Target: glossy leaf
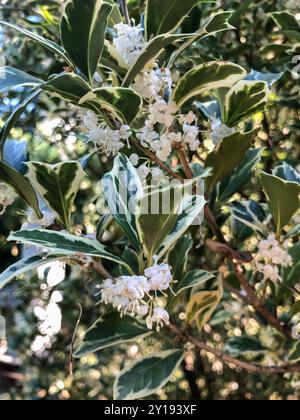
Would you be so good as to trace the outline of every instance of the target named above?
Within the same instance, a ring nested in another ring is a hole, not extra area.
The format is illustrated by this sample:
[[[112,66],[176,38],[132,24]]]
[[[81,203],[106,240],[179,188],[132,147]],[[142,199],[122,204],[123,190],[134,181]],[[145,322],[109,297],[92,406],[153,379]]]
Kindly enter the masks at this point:
[[[79,348],[75,353],[75,357],[80,358],[92,353],[96,352],[109,347],[119,345],[130,341],[134,341],[145,337],[152,333],[147,328],[145,324],[143,325],[133,318],[128,316],[121,317],[119,313],[116,312],[103,315],[87,332]]]
[[[124,261],[120,257],[116,255],[108,248],[97,241],[66,233],[40,229],[34,230],[23,230],[13,233],[9,236],[8,241],[15,241],[31,245],[48,249],[52,253],[63,256],[80,257],[81,255],[86,256],[98,257],[105,260],[109,260],[127,267]]]
[[[256,113],[264,110],[267,104],[269,90],[267,82],[247,81],[241,81],[231,88],[225,96],[224,111],[223,120],[226,125],[230,127],[234,127],[245,119],[249,118]]]
[[[175,290],[176,294],[178,294],[185,290],[198,286],[199,286],[205,283],[210,280],[215,278],[215,274],[202,270],[194,270],[189,272],[184,276],[184,277],[176,286]]]
[[[126,156],[120,153],[114,161],[114,167],[112,171],[104,176],[103,181],[103,193],[106,204],[109,209],[111,214],[126,234],[131,243],[134,245],[135,249],[140,250],[141,247],[137,233],[136,222],[136,208],[138,200],[143,197],[144,193],[142,184],[136,170]]]
[[[177,281],[181,281],[187,269],[188,263],[188,256],[193,246],[193,240],[191,234],[188,234],[181,237],[175,244],[169,253],[168,258],[168,262],[172,269],[173,278]]]
[[[27,170],[27,166],[23,164],[28,160],[28,149],[27,151],[28,146],[27,141],[10,140],[5,143],[3,151],[3,162],[17,171],[24,175]]]
[[[42,80],[32,76],[22,71],[9,66],[4,67],[0,67],[0,93],[2,93],[9,90],[18,88],[23,87],[36,87],[42,84],[43,82]]]
[[[291,348],[289,354],[289,362],[294,363],[296,363],[300,361],[300,340],[299,340],[295,342],[294,343]]]
[[[134,400],[146,397],[154,393],[163,388],[178,368],[183,358],[183,354],[182,350],[168,350],[153,354],[135,363],[121,372],[117,378],[114,387],[114,400]]]
[[[92,92],[90,87],[87,82],[80,77],[73,73],[62,73],[50,79],[42,87],[42,89],[50,93],[55,97],[59,97],[72,103],[78,105],[81,99],[87,95]]]
[[[101,0],[69,0],[66,5],[61,23],[61,38],[64,47],[72,61],[91,82],[97,68],[103,49],[106,30],[109,16],[113,6]]]
[[[294,182],[285,181],[275,176],[262,172],[260,175],[261,184],[267,197],[269,207],[275,223],[277,235],[281,234],[281,231],[290,221],[292,217],[300,207],[300,202],[299,198],[300,192],[300,185]]]
[[[65,162],[55,165],[50,165],[43,163],[31,162],[27,164],[29,170],[27,176],[33,186],[47,204],[56,214],[65,227],[69,230],[71,213],[75,198],[85,174],[79,162]]]
[[[174,92],[173,99],[180,108],[185,102],[186,102],[193,97],[201,95],[205,92],[222,88],[230,88],[235,84],[244,78],[247,74],[246,70],[239,66],[238,65],[226,62],[208,62],[194,68],[188,72],[180,79]]]
[[[190,325],[195,322],[197,326],[199,331],[201,331],[205,325],[209,321],[220,302],[222,297],[222,293],[221,289],[216,291],[209,291],[199,292],[193,295],[192,296],[187,306],[186,311],[186,322]]]
[[[10,185],[15,191],[19,196],[21,198],[34,210],[39,219],[42,217],[39,207],[37,196],[34,190],[29,181],[25,176],[18,172],[14,169],[2,162],[0,162],[0,180]]]
[[[227,176],[231,174],[234,169],[240,165],[252,143],[257,132],[257,130],[245,133],[237,132],[223,139],[216,148],[207,158],[205,164],[206,168],[212,168],[212,175],[206,181],[206,186],[208,190],[211,190],[213,186]],[[231,153],[234,149],[235,153]]]
[[[238,357],[247,354],[258,354],[266,352],[267,350],[261,343],[258,338],[249,336],[241,336],[239,337],[234,337],[229,339],[225,344],[224,351],[230,355],[234,357]]]

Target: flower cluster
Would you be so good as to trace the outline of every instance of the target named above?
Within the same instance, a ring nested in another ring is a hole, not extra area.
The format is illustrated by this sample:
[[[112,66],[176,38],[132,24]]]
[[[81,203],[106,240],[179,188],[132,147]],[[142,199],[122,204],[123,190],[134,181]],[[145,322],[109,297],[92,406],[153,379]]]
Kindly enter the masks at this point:
[[[34,314],[38,320],[38,331],[39,333],[35,338],[31,346],[32,352],[38,356],[43,356],[47,350],[51,348],[57,336],[61,330],[62,318],[62,314],[59,305],[63,300],[63,297],[60,291],[56,290],[53,291],[53,287],[55,287],[65,279],[65,264],[59,261],[55,261],[40,267],[38,271],[39,277],[40,279],[44,279],[47,281],[41,285],[42,293],[41,299],[34,300],[32,303]]]
[[[143,36],[143,30],[141,25],[135,26],[120,23],[114,26],[117,32],[117,36],[113,40],[113,44],[117,52],[121,57],[127,66],[131,66],[139,56],[145,44]]]
[[[104,152],[109,155],[111,154],[116,155],[124,146],[123,142],[128,140],[132,134],[129,126],[125,125],[121,126],[119,130],[114,130],[109,127],[103,123],[101,125],[96,114],[92,111],[88,111],[83,120],[85,125],[88,130],[88,137],[89,141],[95,144],[95,146],[100,148]]]
[[[3,214],[6,208],[7,207],[13,204],[17,196],[15,192],[9,185],[2,183],[0,183],[0,205],[3,208],[1,213],[0,214]]]
[[[113,280],[108,278],[100,288],[101,290],[101,301],[106,304],[110,304],[122,314],[126,314],[143,318],[146,317],[146,325],[151,330],[156,323],[158,331],[164,324],[169,324],[169,315],[166,310],[158,306],[158,301],[157,292],[163,293],[169,289],[173,279],[169,264],[158,264],[156,257],[155,264],[151,267],[146,269],[143,276],[123,276]]]
[[[220,119],[216,119],[212,121],[211,125],[211,129],[210,138],[214,144],[214,145],[218,145],[224,138],[229,136],[235,133],[235,129],[231,128],[224,124],[222,122]]]
[[[287,250],[276,240],[275,235],[270,234],[267,239],[260,242],[258,246],[258,250],[254,258],[255,268],[256,266],[256,271],[263,275],[264,280],[269,280],[273,282],[283,281],[280,275],[280,267],[286,268],[292,265],[293,261]]]

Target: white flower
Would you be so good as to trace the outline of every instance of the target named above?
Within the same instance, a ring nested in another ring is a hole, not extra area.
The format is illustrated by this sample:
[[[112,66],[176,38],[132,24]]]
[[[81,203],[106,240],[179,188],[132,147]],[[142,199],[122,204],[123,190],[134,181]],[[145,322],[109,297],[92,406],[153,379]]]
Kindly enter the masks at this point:
[[[150,124],[154,125],[158,123],[165,125],[168,129],[173,123],[175,118],[174,115],[177,111],[177,107],[175,103],[171,102],[168,103],[164,100],[162,99],[156,102],[155,102],[149,106],[149,118]]]
[[[88,111],[84,117],[83,122],[86,127],[88,131],[87,135],[90,142],[94,143],[96,147],[98,147],[104,151],[108,155],[112,154],[115,155],[124,147],[123,141],[129,142],[128,141],[132,134],[129,125],[122,125],[119,130],[114,130],[104,124],[101,125],[97,116],[94,112]]]
[[[172,85],[173,84],[170,70],[166,68],[158,69],[156,62],[149,64],[147,68],[142,71],[136,78],[132,86],[136,92],[140,94],[143,98],[151,102],[160,100],[163,96],[166,89],[171,91]]]
[[[150,168],[145,164],[141,165],[137,170],[137,172],[139,176],[142,181],[145,181],[150,173]]]
[[[151,173],[152,177],[153,180],[159,182],[163,181],[165,178],[164,172],[158,167],[155,167],[151,169]]]
[[[264,280],[270,280],[273,282],[278,282],[282,281],[280,274],[279,267],[287,268],[293,264],[293,260],[286,249],[277,241],[274,234],[270,234],[266,240],[262,240],[258,245],[258,250],[254,258],[254,263],[257,271],[264,275],[263,276]]]
[[[22,224],[21,230],[23,230],[35,228],[40,226],[45,228],[50,226],[53,225],[57,217],[56,214],[49,210],[42,211],[43,218],[39,219],[38,218],[36,214],[33,210],[29,210],[27,221]]]
[[[0,183],[0,204],[3,208],[3,210],[1,214],[5,211],[6,207],[12,205],[16,198],[17,198],[17,194],[15,192],[9,185],[2,183]]]
[[[188,145],[190,150],[192,151],[196,151],[199,147],[200,146],[199,135],[200,131],[198,127],[194,125],[190,125],[186,123],[183,126],[184,138],[184,142]]]
[[[132,26],[121,23],[114,26],[117,32],[117,36],[113,40],[113,44],[116,50],[128,67],[132,65],[138,57],[144,47],[145,43],[143,36],[143,31],[141,25],[136,26]]]
[[[133,166],[136,166],[134,167],[138,166],[139,162],[139,158],[140,159],[138,155],[136,154],[132,154],[129,159]]]
[[[152,316],[151,315],[147,317],[146,322],[147,327],[151,330],[153,329],[153,324],[157,324],[156,328],[159,333],[161,327],[165,325],[169,325],[170,324],[170,320],[168,312],[164,309],[158,307],[154,309]]]
[[[171,269],[169,265],[165,263],[161,264],[157,264],[157,261],[154,266],[150,267],[145,270],[145,275],[148,279],[149,289],[153,291],[164,291],[170,288],[170,284],[173,280],[172,274],[171,273]]]
[[[211,127],[212,131],[210,135],[211,140],[212,140],[215,145],[219,144],[224,138],[229,136],[233,134],[236,130],[233,128],[228,127],[227,125],[223,124],[221,120],[217,119],[216,119],[212,121]]]

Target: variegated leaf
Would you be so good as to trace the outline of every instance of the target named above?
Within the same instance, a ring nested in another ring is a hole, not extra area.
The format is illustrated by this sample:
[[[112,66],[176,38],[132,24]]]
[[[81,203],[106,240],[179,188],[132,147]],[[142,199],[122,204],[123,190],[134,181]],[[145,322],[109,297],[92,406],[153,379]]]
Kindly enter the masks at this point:
[[[36,87],[44,83],[42,80],[32,76],[20,70],[8,66],[6,67],[0,67],[0,94],[11,89],[14,89],[22,87]]]
[[[282,179],[264,172],[261,172],[260,176],[261,184],[267,197],[270,210],[271,211],[276,228],[277,236],[281,235],[281,230],[289,223],[292,217],[300,207],[300,186],[298,183],[286,181]]]
[[[0,180],[10,185],[15,191],[19,196],[21,198],[34,210],[38,218],[42,217],[36,193],[28,180],[25,176],[18,172],[14,169],[2,162],[0,162]]]
[[[22,259],[18,261],[5,270],[0,276],[0,290],[6,286],[10,282],[14,279],[29,271],[34,270],[41,266],[50,262],[56,261],[63,257],[61,257],[58,255],[48,255],[43,253],[41,254]]]
[[[116,255],[108,248],[97,241],[74,235],[68,233],[39,229],[35,230],[23,230],[13,233],[9,236],[8,241],[15,241],[47,249],[52,253],[57,255],[73,257],[87,256],[98,257],[103,259],[112,261],[125,267],[131,272],[131,270],[122,259],[122,258]]]
[[[203,214],[201,215],[204,209],[206,202],[205,198],[202,196],[187,196],[181,201],[176,220],[174,225],[171,231],[163,241],[158,253],[159,258],[162,258],[176,241],[181,237],[198,217],[197,223],[199,227],[203,220]]]
[[[42,85],[42,89],[44,90],[54,97],[58,97],[70,102],[75,105],[78,105],[81,99],[81,98],[85,97],[92,92],[91,88],[87,82],[79,76],[74,73],[70,73],[62,73],[50,79]]]
[[[151,37],[162,34],[175,32],[186,17],[196,5],[207,0],[184,0],[186,1],[178,0],[147,0],[145,15],[145,30],[147,39],[151,39]]]
[[[172,269],[173,276],[176,281],[181,281],[183,277],[187,270],[188,264],[188,260],[189,254],[193,246],[193,239],[190,233],[181,237],[174,245],[170,251],[168,257],[168,262]]]
[[[285,162],[284,162],[279,166],[277,167],[272,171],[274,176],[276,176],[286,181],[293,182],[300,184],[300,176],[297,170],[295,169],[290,165]]]
[[[251,201],[237,201],[232,203],[230,207],[232,213],[232,217],[244,225],[248,227],[253,231],[258,232],[264,236],[268,235],[269,228],[269,224],[270,220],[268,220],[267,216],[262,206],[258,203],[254,201],[250,200]]]
[[[106,87],[93,90],[93,95],[95,95],[91,101],[93,103],[99,105],[99,111],[105,110],[112,114],[124,124],[130,125],[140,111],[142,103],[142,98],[134,90],[127,88],[118,88]]]
[[[87,332],[79,348],[75,353],[75,357],[80,358],[90,354],[112,346],[120,345],[120,344],[141,339],[152,333],[146,326],[145,323],[142,324],[133,318],[128,316],[121,317],[118,312],[114,312],[105,315],[95,322],[95,323]]]
[[[300,361],[300,340],[296,341],[295,341],[291,347],[289,354],[289,361],[292,363],[296,363]]]
[[[102,181],[103,187],[103,194],[107,205],[111,214],[126,234],[128,238],[137,250],[142,249],[138,238],[136,224],[136,211],[137,201],[143,197],[144,193],[142,184],[136,170],[126,156],[120,153],[114,160],[114,167],[112,171],[104,176]]]
[[[245,80],[238,83],[229,90],[225,96],[223,122],[230,127],[234,127],[245,119],[249,118],[256,113],[264,110],[267,104],[268,96],[270,92],[267,82],[259,81],[247,81]]]
[[[106,30],[109,16],[112,10],[112,5],[100,0],[69,0],[66,5],[61,23],[61,37],[63,45],[69,56],[73,62],[89,80],[91,82],[96,71],[103,49]]]
[[[256,135],[258,130],[254,130],[246,133],[237,132],[223,139],[216,148],[207,158],[205,164],[206,168],[212,168],[212,175],[206,181],[206,186],[209,191],[214,187],[216,183],[231,174],[234,169],[242,162]],[[235,153],[232,153],[233,149]]]
[[[208,321],[209,321],[220,302],[222,298],[223,292],[221,288],[216,291],[209,291],[199,292],[193,295],[190,300],[187,306],[186,313],[186,322],[190,325],[195,322],[200,332]]]
[[[182,360],[184,354],[182,350],[168,350],[153,354],[135,363],[122,371],[117,378],[114,385],[114,400],[134,400],[143,398],[148,396],[163,388],[178,368]]]
[[[65,162],[55,165],[50,165],[43,163],[31,162],[27,164],[29,170],[27,176],[31,183],[50,208],[56,213],[59,219],[69,231],[71,213],[75,198],[85,174],[79,162]]]
[[[209,280],[215,279],[215,275],[213,273],[202,270],[194,270],[189,272],[184,276],[184,277],[176,286],[175,290],[176,294],[178,294],[185,290],[198,286],[205,283]]]
[[[247,74],[246,70],[236,64],[225,62],[208,62],[194,68],[188,72],[180,79],[174,92],[173,99],[178,106],[180,107],[191,98],[202,94],[205,92],[222,88],[230,88],[238,82],[245,78]]]

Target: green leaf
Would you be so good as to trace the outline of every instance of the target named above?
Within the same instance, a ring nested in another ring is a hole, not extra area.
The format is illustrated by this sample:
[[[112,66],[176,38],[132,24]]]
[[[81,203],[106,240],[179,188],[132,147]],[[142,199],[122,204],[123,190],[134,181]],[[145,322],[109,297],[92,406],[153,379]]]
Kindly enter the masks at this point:
[[[220,181],[227,176],[231,174],[234,169],[240,165],[252,143],[257,132],[257,129],[250,132],[244,133],[237,132],[223,139],[212,153],[207,158],[205,164],[205,168],[212,168],[212,175],[206,181],[207,190],[210,191],[216,183]],[[233,149],[235,153],[232,153]]]
[[[268,204],[274,220],[276,228],[277,236],[279,236],[282,230],[290,221],[292,217],[300,207],[299,195],[300,193],[300,185],[296,183],[285,181],[275,176],[262,172],[260,173],[260,181],[268,200]]]
[[[293,306],[292,307],[291,312],[293,316],[294,316],[300,313],[300,300],[296,302],[295,302]]]
[[[106,3],[108,3],[113,6],[113,7],[108,19],[108,24],[110,27],[114,27],[117,24],[123,22],[123,20],[122,15],[118,6],[115,1],[116,0],[105,0]]]
[[[299,184],[300,184],[300,176],[298,172],[290,165],[285,162],[284,162],[279,166],[277,167],[272,171],[274,175],[286,181],[295,182]]]
[[[135,363],[121,372],[117,378],[114,385],[114,400],[137,400],[148,396],[163,388],[178,368],[183,358],[183,354],[182,350],[169,350],[153,354]]]
[[[254,114],[262,111],[266,108],[269,92],[268,82],[260,81],[241,81],[231,88],[225,96],[223,122],[230,127],[234,127],[245,119],[249,118]]]
[[[78,105],[81,99],[85,97],[90,93],[92,93],[91,87],[80,77],[73,73],[62,73],[50,79],[46,83],[42,85],[42,89],[48,92],[54,96],[54,97],[58,97],[68,101],[76,105]]]
[[[300,361],[300,340],[298,341],[296,341],[292,346],[289,353],[289,361],[292,363],[296,363]]]
[[[15,241],[31,245],[48,249],[53,253],[63,256],[78,257],[84,255],[101,258],[105,260],[109,260],[126,267],[131,271],[127,265],[120,257],[116,255],[108,248],[97,241],[66,233],[40,229],[35,230],[24,230],[12,233],[9,237],[7,241]]]
[[[269,15],[274,21],[281,29],[281,33],[288,37],[290,41],[299,43],[300,41],[300,25],[297,20],[293,14],[287,11],[281,11],[283,12],[278,12],[270,13]]]
[[[15,191],[35,212],[39,219],[43,217],[40,211],[37,197],[35,191],[26,177],[12,168],[8,166],[4,163],[0,161],[0,180],[10,185]]]
[[[50,208],[56,213],[58,217],[65,227],[69,230],[71,213],[75,198],[85,174],[79,162],[65,162],[55,165],[51,165],[43,163],[33,162],[29,162],[27,165],[29,170],[27,176],[31,183]]]
[[[0,137],[0,145],[1,155],[3,150],[3,149],[5,142],[11,131],[14,126],[24,112],[25,112],[28,105],[30,103],[38,96],[39,96],[42,91],[41,89],[37,89],[32,92],[24,101],[20,103],[5,122],[5,123],[1,130]]]
[[[0,93],[2,93],[9,90],[18,88],[23,87],[36,87],[42,84],[43,82],[42,80],[32,76],[22,71],[9,66],[4,67],[0,67]]]
[[[202,94],[207,91],[214,90],[221,88],[230,88],[235,84],[246,77],[247,73],[245,69],[235,64],[224,62],[219,62],[215,61],[202,64],[194,68],[185,74],[179,81],[173,95],[173,99],[178,106],[180,107],[191,98]]]
[[[94,353],[106,348],[128,342],[143,338],[153,333],[147,329],[146,326],[140,323],[132,317],[126,316],[121,317],[119,313],[114,312],[105,315],[98,320],[87,332],[79,348],[75,354],[75,358],[80,358],[92,353]]]
[[[196,42],[200,40],[227,30],[234,29],[234,27],[228,22],[232,15],[232,12],[228,12],[220,11],[222,12],[217,12],[211,16],[209,20],[195,33],[192,38],[185,42],[173,53],[169,62],[168,67],[170,68],[186,49]]]
[[[72,67],[73,66],[69,59],[68,58],[64,49],[53,41],[46,39],[39,35],[31,32],[26,29],[10,23],[8,22],[2,21],[1,20],[0,25],[4,25],[10,28],[15,30],[21,34],[27,37],[31,40],[38,43],[40,45],[44,47],[53,53],[61,58]]]
[[[106,204],[110,210],[110,213],[126,234],[128,238],[138,252],[141,248],[137,232],[136,223],[136,212],[137,200],[143,197],[144,193],[142,184],[136,170],[126,156],[120,153],[114,160],[114,166],[112,171],[104,176],[103,181],[103,193]]]
[[[258,203],[252,200],[247,201],[236,201],[231,204],[230,208],[232,213],[232,217],[244,225],[248,227],[253,231],[258,232],[264,236],[268,234],[269,228],[267,217],[265,212],[262,206]]]
[[[254,170],[258,164],[261,160],[262,149],[251,149],[246,152],[246,154],[239,167],[236,168],[230,176],[224,179],[221,184],[218,192],[219,194],[218,198],[220,202],[224,202],[231,198],[235,193],[239,192],[242,188],[251,178]]]
[[[183,198],[181,202],[177,213],[177,217],[174,225],[170,233],[166,237],[163,241],[158,251],[158,257],[161,258],[165,255],[170,248],[187,230],[198,217],[197,223],[199,227],[203,220],[203,213],[200,217],[200,214],[203,210],[206,203],[204,196],[188,196]]]
[[[183,279],[177,285],[175,289],[176,294],[178,294],[187,289],[203,284],[212,279],[216,277],[215,276],[214,274],[203,270],[197,270],[199,269],[188,272]]]
[[[188,234],[183,236],[178,240],[170,251],[168,257],[168,264],[172,267],[172,271],[174,279],[178,281],[182,280],[183,276],[187,269],[189,252],[190,252],[193,246],[193,240],[191,234]]]
[[[189,34],[167,34],[165,35],[160,35],[154,38],[148,42],[137,59],[128,71],[123,81],[122,86],[126,87],[130,86],[138,74],[152,61],[158,58],[167,46],[177,41],[193,36]]]
[[[181,199],[182,199],[177,192],[181,190],[180,186],[170,186],[147,194],[139,200],[137,208],[137,228],[140,241],[144,249],[145,254],[148,256],[148,261],[151,262],[153,257],[161,246],[165,239],[174,227],[177,220],[180,203]]]
[[[186,311],[186,321],[190,326],[194,321],[197,326],[199,331],[201,331],[205,325],[209,321],[220,302],[222,297],[223,292],[220,287],[220,289],[216,291],[207,291],[199,292],[193,295],[190,300],[187,306]]]
[[[61,37],[63,45],[69,56],[74,63],[91,82],[95,73],[103,50],[106,30],[109,16],[113,6],[101,0],[71,0],[67,2],[61,23]]]
[[[18,261],[14,264],[7,268],[0,276],[0,290],[3,288],[14,279],[29,271],[34,270],[42,265],[47,264],[50,262],[56,261],[62,258],[58,255],[54,255],[41,254],[22,259]]]
[[[225,344],[224,351],[228,353],[233,357],[238,357],[247,354],[258,354],[266,352],[267,350],[256,337],[244,336],[234,337],[229,339]]]
[[[91,101],[100,105],[100,108],[105,110],[111,113],[119,119],[125,124],[130,125],[140,111],[142,104],[142,98],[133,90],[128,88],[108,87],[96,89],[93,92],[96,98]]]
[[[196,6],[206,0],[184,0],[186,1],[178,0],[147,0],[145,15],[145,27],[147,40],[154,36],[165,34],[169,32],[175,32],[189,13]]]

